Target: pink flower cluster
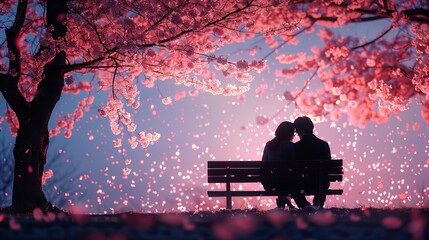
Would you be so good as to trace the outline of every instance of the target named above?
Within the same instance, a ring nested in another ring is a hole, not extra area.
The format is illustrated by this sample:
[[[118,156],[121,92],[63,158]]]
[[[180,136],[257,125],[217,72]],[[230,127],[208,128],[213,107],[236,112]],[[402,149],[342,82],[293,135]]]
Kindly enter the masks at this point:
[[[60,119],[57,121],[56,126],[55,128],[50,130],[49,133],[50,137],[52,137],[58,135],[61,131],[61,129],[65,129],[64,133],[63,133],[65,138],[70,138],[72,135],[72,131],[74,127],[75,123],[79,122],[82,117],[84,116],[84,112],[88,112],[90,109],[90,105],[92,105],[94,101],[94,96],[89,96],[85,98],[84,98],[77,104],[77,108],[71,113],[64,116]]]

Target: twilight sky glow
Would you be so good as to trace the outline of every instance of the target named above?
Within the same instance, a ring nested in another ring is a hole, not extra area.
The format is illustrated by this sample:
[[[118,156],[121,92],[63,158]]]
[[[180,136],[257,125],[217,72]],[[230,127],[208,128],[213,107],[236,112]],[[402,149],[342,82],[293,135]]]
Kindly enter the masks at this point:
[[[268,57],[268,68],[260,74],[256,74],[250,91],[239,97],[214,96],[208,93],[197,92],[192,88],[174,85],[174,81],[158,81],[155,87],[150,89],[140,86],[140,107],[134,119],[141,129],[161,134],[161,138],[146,149],[137,148],[133,150],[125,143],[122,148],[114,148],[112,142],[115,138],[111,132],[108,119],[99,117],[98,109],[104,105],[106,100],[105,92],[94,90],[90,93],[64,94],[56,108],[50,124],[54,127],[57,120],[73,111],[82,97],[95,96],[96,100],[91,106],[74,129],[70,138],[64,138],[61,134],[52,138],[46,170],[52,169],[53,177],[47,180],[44,189],[49,201],[61,207],[93,213],[108,213],[134,210],[148,212],[214,210],[225,207],[223,198],[208,199],[206,192],[211,188],[222,187],[207,184],[206,163],[210,160],[260,160],[265,142],[272,138],[276,125],[285,120],[292,120],[302,113],[292,104],[281,110],[287,103],[283,96],[285,91],[295,91],[301,89],[309,75],[298,75],[293,79],[282,79],[275,74],[280,65],[275,59]],[[353,126],[344,114],[337,122],[328,118],[314,118],[316,134],[330,143],[333,158],[343,158],[345,169],[344,181],[335,185],[345,190],[342,196],[329,196],[326,205],[330,207],[360,207],[364,206],[381,207],[428,207],[429,180],[429,125],[420,117],[420,109],[413,102],[408,110],[393,116],[385,123],[370,122],[364,127]],[[266,209],[275,207],[274,198],[235,198],[233,208],[257,208]],[[309,50],[318,41],[315,35],[304,35],[299,45],[287,45],[278,50],[288,54]],[[2,120],[0,136],[5,143],[13,145],[14,140],[10,135],[7,122]],[[356,34],[367,34],[368,40],[373,33],[365,26],[340,30]],[[249,49],[257,39],[222,50],[231,53],[231,49]],[[235,188],[258,189],[262,187],[258,184],[236,184]],[[257,125],[256,116],[272,118],[266,125]],[[247,52],[238,50],[230,58],[244,58]],[[303,94],[321,84],[315,78]],[[167,106],[161,102],[164,97],[171,97],[173,103]],[[0,112],[7,108],[4,99],[0,98]],[[91,76],[82,76],[78,81],[91,81]],[[264,57],[262,52],[254,58]],[[10,195],[5,198],[10,202]]]

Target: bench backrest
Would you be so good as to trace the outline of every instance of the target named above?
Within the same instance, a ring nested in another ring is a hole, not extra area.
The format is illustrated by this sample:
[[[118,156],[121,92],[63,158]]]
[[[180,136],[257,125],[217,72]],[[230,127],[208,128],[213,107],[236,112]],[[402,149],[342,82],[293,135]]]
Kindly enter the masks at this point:
[[[291,183],[291,186],[296,186],[298,180],[301,185],[310,184],[311,182],[315,188],[318,184],[318,182],[314,182],[314,179],[323,179],[330,182],[342,181],[343,175],[343,163],[341,159],[334,160],[305,160],[283,161],[272,161],[268,162],[256,161],[208,161],[208,183],[228,183],[251,182],[262,182],[268,178],[271,182]]]

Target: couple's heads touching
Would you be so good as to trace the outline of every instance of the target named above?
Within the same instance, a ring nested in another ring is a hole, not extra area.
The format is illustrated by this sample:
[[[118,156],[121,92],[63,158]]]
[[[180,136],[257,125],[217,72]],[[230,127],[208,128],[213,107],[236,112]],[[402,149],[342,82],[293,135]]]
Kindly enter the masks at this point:
[[[294,136],[295,131],[296,132],[300,139],[306,135],[314,134],[313,133],[314,125],[312,121],[309,117],[305,116],[301,116],[301,117],[296,118],[294,122],[285,121],[281,123],[280,123],[275,132],[275,137],[282,140],[287,140],[292,141]]]

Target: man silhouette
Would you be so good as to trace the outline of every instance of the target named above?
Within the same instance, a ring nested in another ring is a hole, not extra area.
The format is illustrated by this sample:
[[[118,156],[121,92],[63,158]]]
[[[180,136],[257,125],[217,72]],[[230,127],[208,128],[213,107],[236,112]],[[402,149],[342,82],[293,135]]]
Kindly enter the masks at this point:
[[[300,139],[298,142],[294,143],[295,152],[297,160],[331,160],[331,155],[330,148],[327,142],[317,137],[313,133],[314,125],[311,119],[306,116],[298,117],[294,122],[295,131],[298,135]],[[324,203],[326,199],[326,194],[315,194],[313,201],[313,206],[316,208],[323,208]],[[294,197],[295,202],[302,208],[308,203],[304,195]],[[325,190],[329,188],[329,181],[324,183]],[[318,181],[318,179],[314,179],[314,181]]]

